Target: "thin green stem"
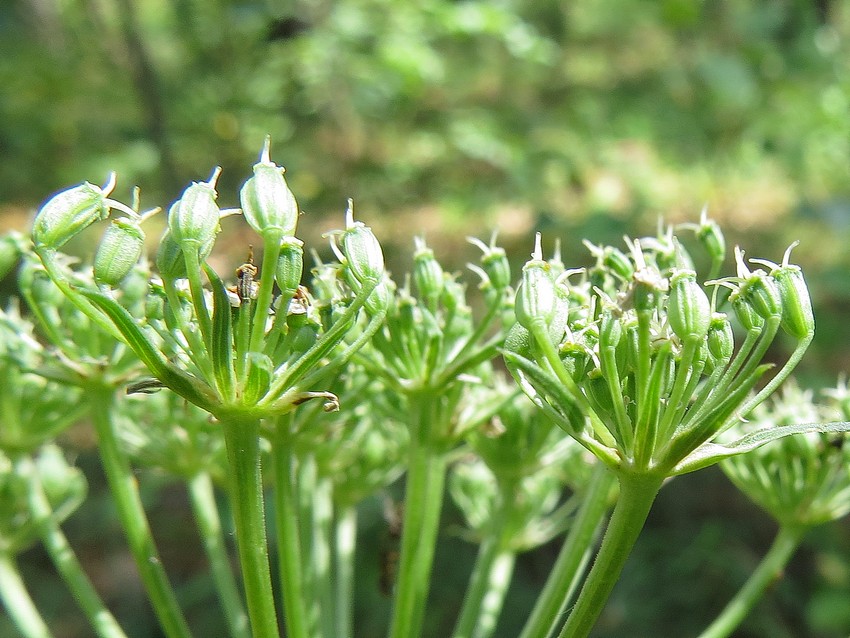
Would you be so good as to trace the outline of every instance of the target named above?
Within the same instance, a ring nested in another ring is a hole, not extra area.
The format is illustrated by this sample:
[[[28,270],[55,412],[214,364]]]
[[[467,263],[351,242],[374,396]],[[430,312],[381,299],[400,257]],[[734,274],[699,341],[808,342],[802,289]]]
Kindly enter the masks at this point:
[[[272,587],[265,527],[259,437],[260,420],[235,415],[220,419],[224,431],[229,467],[230,494],[236,527],[236,536],[248,612],[254,638],[275,638],[279,636],[274,594]]]
[[[250,638],[248,619],[231,567],[223,533],[219,511],[216,502],[213,484],[208,473],[199,473],[190,479],[188,485],[190,500],[194,515],[211,569],[212,576],[230,633],[233,638]]]
[[[296,506],[294,482],[294,470],[295,460],[291,445],[292,412],[277,419],[277,435],[272,442],[272,459],[275,506],[275,526],[277,539],[279,571],[282,588],[283,607],[287,634],[288,638],[308,638],[307,624],[298,522],[298,511]]]
[[[317,469],[315,455],[308,453],[297,454],[295,493],[295,502],[297,506],[297,514],[295,518],[298,524],[300,547],[303,598],[307,614],[306,618],[309,635],[314,636],[318,633],[323,614],[318,593],[319,575],[315,566],[316,542],[322,542],[315,530],[315,498],[317,479]]]
[[[411,397],[411,409],[413,420],[411,427],[411,437],[399,566],[392,620],[389,634],[390,638],[416,638],[421,632],[421,618],[424,613],[440,511],[446,462],[444,457],[433,450],[428,439],[430,431],[440,424],[432,422],[437,397],[429,396]]]
[[[118,436],[111,414],[114,397],[112,388],[93,385],[85,389],[98,439],[98,447],[105,474],[120,521],[149,599],[166,636],[170,638],[187,638],[191,635],[161,562],[141,500],[136,479],[125,455],[121,452],[118,442]]]
[[[334,606],[333,574],[331,556],[331,550],[333,519],[332,484],[329,478],[319,477],[315,485],[313,515],[312,567],[315,575],[314,586],[315,598],[319,601],[321,634],[327,638],[334,638],[342,635],[335,629],[336,613]]]
[[[454,638],[487,638],[495,628],[512,573],[516,552],[507,548],[507,540],[502,532],[502,526],[497,523],[491,533],[486,536],[480,546],[462,608],[453,634]]]
[[[336,577],[334,583],[334,591],[337,635],[346,638],[353,635],[353,605],[354,579],[354,564],[357,535],[357,508],[351,504],[337,509],[334,525],[334,568]]]
[[[28,504],[31,516],[38,523],[41,540],[48,552],[52,561],[91,625],[96,635],[102,638],[126,638],[126,635],[105,605],[86,574],[58,523],[54,512],[45,493],[40,477],[31,459],[27,456],[23,456],[16,460],[16,471],[28,479]]]
[[[627,469],[619,472],[620,494],[604,537],[602,544],[573,609],[560,633],[560,638],[586,638],[589,634],[602,611],[629,555],[641,531],[663,481],[663,476],[643,473],[630,473]]]
[[[274,275],[281,248],[281,236],[280,231],[267,231],[263,236],[264,248],[262,265],[259,272],[260,276],[258,293],[255,301],[254,316],[251,325],[250,351],[257,352],[263,352],[263,340],[265,336],[265,329],[271,304],[275,279]],[[281,313],[286,314],[286,308],[282,308]]]
[[[519,638],[545,638],[551,634],[579,583],[596,537],[608,509],[608,499],[616,480],[615,476],[604,464],[598,463],[595,468],[580,508],[571,526],[554,566]]]
[[[25,638],[53,638],[51,634],[28,592],[13,557],[4,551],[0,555],[0,598],[13,622]]]
[[[770,549],[742,587],[708,628],[700,634],[700,638],[724,638],[731,635],[762,597],[767,589],[780,578],[785,567],[799,546],[808,528],[802,527],[781,526]]]

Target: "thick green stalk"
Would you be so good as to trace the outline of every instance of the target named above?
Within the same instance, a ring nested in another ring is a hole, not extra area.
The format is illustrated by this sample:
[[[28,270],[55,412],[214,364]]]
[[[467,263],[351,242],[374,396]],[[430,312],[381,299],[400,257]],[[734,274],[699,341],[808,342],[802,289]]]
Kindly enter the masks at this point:
[[[635,474],[623,469],[619,473],[620,493],[598,554],[584,584],[574,607],[560,633],[560,638],[586,638],[589,634],[602,611],[629,555],[641,531],[663,481],[663,476],[641,473]]]
[[[608,509],[608,501],[611,490],[616,481],[615,476],[604,464],[598,462],[580,508],[570,527],[569,531],[554,566],[519,638],[545,638],[551,634],[579,583],[585,567],[589,559],[592,546]]]
[[[779,579],[786,565],[799,546],[806,531],[807,527],[797,527],[783,526],[779,530],[768,552],[746,582],[720,614],[698,638],[724,638],[731,635],[762,597],[767,589]]]
[[[4,551],[0,555],[0,597],[9,615],[18,629],[25,638],[53,638],[30,596],[22,579],[13,557]]]
[[[29,457],[22,457],[16,461],[16,468],[22,475],[27,477],[29,486],[28,501],[30,513],[39,526],[41,540],[60,574],[91,625],[96,635],[101,638],[126,638],[126,635],[105,605],[86,574],[58,523],[33,463]]]
[[[260,459],[259,419],[235,416],[221,419],[227,451],[231,504],[235,521],[237,543],[247,607],[254,638],[277,638],[279,634],[269,563],[263,503],[263,490]]]
[[[334,566],[335,572],[334,591],[337,635],[341,637],[348,637],[353,635],[353,605],[354,579],[354,565],[357,534],[357,508],[351,504],[337,509],[334,525]]]
[[[333,582],[334,577],[331,554],[333,518],[332,484],[329,478],[319,477],[315,485],[314,495],[313,522],[312,565],[315,573],[314,588],[314,594],[320,605],[320,626],[322,635],[326,638],[334,638],[342,635],[335,627],[336,615]]]
[[[206,473],[199,473],[190,479],[188,486],[193,512],[210,566],[213,579],[232,638],[250,638],[250,629],[247,616],[229,560],[211,477]]]
[[[288,638],[308,638],[307,620],[298,523],[298,510],[296,505],[294,483],[294,467],[295,461],[290,442],[292,413],[279,417],[277,424],[277,435],[272,444],[272,459],[275,506],[275,525],[277,540],[279,569],[286,629]]]
[[[126,457],[119,448],[117,433],[111,417],[111,410],[114,398],[112,388],[93,385],[88,388],[86,393],[98,439],[98,447],[105,474],[120,521],[149,599],[165,634],[170,638],[187,638],[191,635],[187,624],[179,607],[158,553],[139,494],[137,481]]]
[[[428,438],[432,428],[439,426],[431,421],[439,398],[430,395],[421,397],[411,397],[412,425],[399,566],[392,620],[389,634],[390,638],[415,638],[420,635],[422,618],[426,602],[441,505],[446,462],[443,456],[432,449]]]

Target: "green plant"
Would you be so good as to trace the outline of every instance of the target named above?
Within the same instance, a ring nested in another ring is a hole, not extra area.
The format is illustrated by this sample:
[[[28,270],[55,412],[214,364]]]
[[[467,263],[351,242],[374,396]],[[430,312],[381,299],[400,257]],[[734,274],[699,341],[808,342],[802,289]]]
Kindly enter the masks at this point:
[[[156,468],[186,486],[229,633],[236,638],[279,636],[332,638],[353,635],[357,506],[381,497],[405,474],[403,510],[390,512],[398,560],[387,560],[384,581],[394,597],[389,636],[411,638],[432,630],[427,604],[446,485],[466,521],[465,537],[481,545],[453,636],[485,638],[494,634],[517,554],[565,533],[562,549],[521,636],[587,636],[609,595],[659,490],[668,479],[751,451],[782,437],[846,431],[847,421],[773,423],[730,440],[734,427],[777,388],[798,362],[814,334],[814,321],[803,274],[788,259],[751,271],[741,249],[735,252],[737,275],[701,283],[683,239],[690,234],[705,248],[711,277],[718,276],[726,254],[721,230],[704,215],[698,224],[626,241],[626,249],[588,244],[595,265],[567,269],[558,253],[544,260],[540,235],[515,291],[506,253],[495,241],[470,240],[482,253],[471,270],[479,280],[477,296],[470,294],[460,276],[446,272],[423,239],[415,239],[412,273],[397,283],[385,272],[381,244],[347,204],[344,230],[328,233],[335,262],[316,261],[306,284],[303,243],[295,235],[301,212],[267,143],[240,195],[243,218],[258,237],[259,266],[250,247],[231,287],[211,265],[222,217],[240,212],[216,205],[218,168],[207,181],[191,184],[170,208],[153,266],[144,255],[144,229],[158,209],[144,212],[113,199],[114,177],[102,188],[87,184],[58,193],[39,210],[30,244],[18,236],[5,244],[22,259],[19,288],[37,326],[31,326],[12,309],[0,321],[10,384],[43,387],[31,403],[6,403],[0,445],[11,460],[23,459],[84,413],[91,421],[117,511],[152,606],[167,637],[192,635],[160,559],[133,474],[133,466]],[[73,264],[60,250],[68,241],[96,222],[109,224],[91,263]],[[230,570],[226,531],[231,525],[215,498],[219,489],[228,497],[241,579]],[[100,606],[78,585],[71,588],[94,626],[107,635]],[[791,354],[776,371],[762,361],[781,334],[791,340]],[[593,567],[584,578],[584,570],[612,502],[615,507]],[[48,635],[44,621],[14,618],[26,636]],[[33,468],[22,461],[10,475],[36,486]],[[42,529],[46,544],[62,519],[45,514]],[[500,353],[516,383],[500,372]],[[733,325],[744,334],[736,348]],[[273,587],[273,555],[280,588]],[[563,615],[581,587],[563,627]],[[57,411],[56,400],[75,409]]]

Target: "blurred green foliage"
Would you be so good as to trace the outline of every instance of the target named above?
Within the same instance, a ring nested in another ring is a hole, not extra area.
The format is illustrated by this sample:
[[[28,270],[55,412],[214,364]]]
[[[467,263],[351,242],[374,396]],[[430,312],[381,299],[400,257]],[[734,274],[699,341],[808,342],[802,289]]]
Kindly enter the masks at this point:
[[[581,0],[421,0],[413,4],[391,0],[208,0],[8,0],[0,4],[0,228],[26,226],[29,211],[54,190],[117,170],[125,193],[138,182],[145,205],[168,204],[190,180],[206,179],[215,161],[223,165],[222,192],[235,192],[267,133],[303,208],[313,215],[338,214],[351,195],[389,245],[409,246],[412,234],[426,231],[437,252],[459,245],[458,237],[502,228],[503,244],[526,254],[533,227],[564,238],[566,250],[578,250],[584,233],[600,243],[654,224],[659,213],[672,221],[694,220],[705,203],[732,240],[746,232],[749,245],[771,246],[759,254],[778,260],[786,244],[801,239],[795,258],[812,282],[819,332],[802,371],[828,384],[838,369],[850,370],[850,276],[850,3],[846,0]],[[664,509],[660,506],[617,599],[610,611],[605,636],[638,635],[652,625],[656,636],[698,631],[711,613],[688,617],[701,592],[689,582],[652,592],[652,606],[645,602],[648,564],[703,580],[706,568],[717,583],[770,536],[761,517],[716,531],[721,516],[758,517],[739,503],[692,514],[709,520],[688,547],[656,520],[678,524],[692,513]],[[790,596],[788,586],[761,609],[740,636],[779,636],[776,627],[821,627],[818,637],[847,635],[850,541],[844,532],[809,541],[794,570],[804,562],[819,578],[810,590]],[[544,570],[526,562],[517,578],[538,587]],[[695,565],[663,564],[668,544]],[[655,599],[695,591],[696,600]],[[702,488],[728,495],[732,489],[721,483]],[[473,253],[459,254],[457,268]],[[726,596],[710,602],[719,610]]]

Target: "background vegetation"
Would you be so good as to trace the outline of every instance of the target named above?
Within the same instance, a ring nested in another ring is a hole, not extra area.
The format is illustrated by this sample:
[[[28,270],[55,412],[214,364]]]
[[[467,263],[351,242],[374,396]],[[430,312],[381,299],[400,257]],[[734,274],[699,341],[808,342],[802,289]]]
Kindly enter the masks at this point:
[[[805,383],[830,383],[841,370],[850,370],[850,250],[850,2],[843,0],[581,0],[421,0],[411,4],[392,0],[11,0],[0,4],[0,229],[26,227],[32,211],[50,193],[83,180],[102,181],[110,169],[119,172],[119,198],[139,183],[145,205],[168,205],[191,180],[207,179],[215,162],[223,166],[220,191],[234,196],[269,132],[274,159],[287,166],[290,184],[309,217],[301,225],[310,239],[338,224],[346,197],[355,197],[359,217],[370,222],[387,247],[395,272],[407,270],[413,233],[424,233],[440,258],[458,269],[476,253],[462,239],[500,229],[503,244],[520,260],[529,252],[534,229],[583,256],[580,238],[611,242],[625,233],[647,232],[658,222],[695,220],[705,204],[733,241],[742,236],[765,257],[778,260],[787,243],[802,240],[794,255],[812,283],[819,331],[800,371]],[[736,493],[717,470],[678,480],[665,489],[597,635],[601,636],[688,636],[702,628],[742,581],[772,538],[772,523]],[[845,637],[850,629],[850,531],[846,521],[811,536],[786,579],[741,630],[741,637]],[[119,617],[135,619],[137,636],[156,636],[142,609],[134,608],[123,545],[102,500],[84,428],[75,442],[95,496],[69,524],[102,585],[113,588]],[[451,621],[466,572],[454,567],[472,556],[472,548],[449,536],[440,548],[433,625]],[[502,635],[513,636],[552,560],[543,551],[522,561]],[[199,620],[208,609],[208,591],[192,578],[201,559],[186,554],[184,531],[159,528],[178,555],[163,557],[183,577],[185,601],[196,600]],[[86,635],[68,600],[51,598],[50,588],[40,588],[43,605],[68,637]],[[149,478],[151,505],[162,521],[180,520],[184,497]],[[360,598],[364,620],[384,603],[367,583]],[[247,245],[234,232],[232,263],[243,260]],[[33,551],[30,577],[49,579]],[[382,526],[377,513],[366,525]],[[0,634],[11,632],[0,617]]]

